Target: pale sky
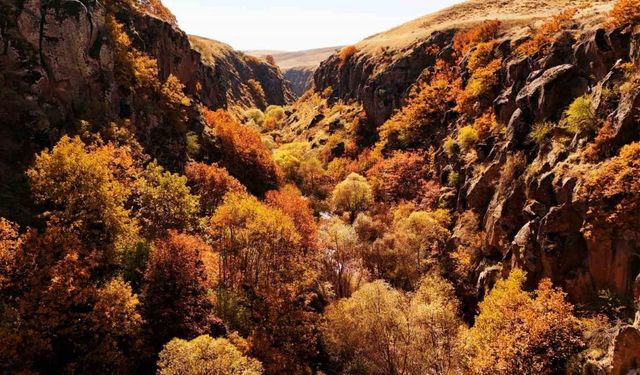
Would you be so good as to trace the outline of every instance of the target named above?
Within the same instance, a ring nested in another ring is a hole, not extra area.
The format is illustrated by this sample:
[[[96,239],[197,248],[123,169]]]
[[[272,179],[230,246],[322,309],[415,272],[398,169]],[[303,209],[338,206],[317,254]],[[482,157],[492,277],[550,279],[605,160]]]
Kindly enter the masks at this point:
[[[366,37],[459,2],[460,0],[312,0],[163,0],[163,2],[177,17],[180,27],[188,33],[206,37],[227,43],[239,50],[275,50],[292,51],[352,44]]]

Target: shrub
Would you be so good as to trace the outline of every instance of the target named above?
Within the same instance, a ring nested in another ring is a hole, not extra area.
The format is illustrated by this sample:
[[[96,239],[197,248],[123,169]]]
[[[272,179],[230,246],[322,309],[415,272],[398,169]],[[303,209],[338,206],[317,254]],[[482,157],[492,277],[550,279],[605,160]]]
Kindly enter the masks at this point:
[[[521,45],[516,49],[516,53],[525,56],[531,56],[538,52],[542,51],[554,41],[554,37],[561,31],[566,29],[570,26],[577,11],[577,8],[570,8],[554,16],[539,27],[535,32],[532,38],[528,41]]]
[[[445,151],[449,157],[453,157],[455,154],[458,148],[458,146],[456,142],[457,141],[450,137],[448,137],[444,140],[443,145],[443,147]]]
[[[555,124],[548,122],[535,123],[528,137],[539,146],[537,147],[542,147],[547,144],[552,134]]]
[[[284,109],[280,106],[272,105],[266,108],[264,120],[263,127],[268,130],[273,130],[279,128],[282,124],[282,123],[285,118],[285,113]]]
[[[341,49],[339,53],[339,58],[340,64],[339,66],[341,70],[345,65],[348,60],[358,52],[357,47],[356,47],[352,45],[351,46],[347,46]]]
[[[467,64],[467,68],[472,74],[478,69],[486,66],[492,61],[496,58],[493,53],[496,45],[497,45],[497,41],[492,41],[488,42],[484,42],[477,45],[475,50],[469,57]]]
[[[456,187],[459,183],[459,181],[460,177],[458,172],[453,171],[449,173],[447,180],[448,182],[448,186],[452,187]]]
[[[522,290],[525,279],[524,271],[514,269],[508,279],[498,281],[495,287],[479,305],[480,313],[469,333],[469,345],[471,350],[470,363],[471,370],[476,374],[508,374],[521,373],[523,368],[534,374],[550,374],[564,373],[568,360],[580,350],[582,345],[578,321],[573,315],[573,306],[565,300],[565,294],[560,290],[554,288],[549,280],[543,280],[534,294]]]
[[[610,19],[607,24],[608,26],[613,27],[618,27],[626,25],[631,25],[636,24],[640,22],[640,0],[618,0],[615,4],[609,15]]]
[[[183,375],[187,374],[204,375],[259,375],[263,373],[260,362],[252,358],[247,357],[235,346],[229,340],[222,338],[215,339],[207,335],[202,335],[190,341],[174,339],[167,343],[159,355],[157,375]]]
[[[477,131],[473,127],[469,126],[462,127],[458,130],[457,143],[463,150],[467,151],[471,149],[479,139]]]
[[[501,22],[496,20],[489,20],[475,26],[468,30],[457,32],[454,38],[454,49],[458,51],[460,58],[467,54],[469,50],[479,43],[488,42],[497,38],[501,26]]]
[[[250,126],[260,127],[263,125],[265,117],[264,113],[259,109],[255,108],[246,111],[244,115],[247,120],[247,125]]]
[[[576,134],[582,133],[584,132],[593,133],[599,128],[599,121],[593,107],[591,97],[587,95],[579,97],[572,102],[565,113],[566,116],[564,120],[567,128],[571,133]]]
[[[473,124],[473,128],[477,133],[479,138],[483,139],[490,135],[494,130],[498,128],[498,124],[493,110],[491,110],[479,117],[477,117]]]

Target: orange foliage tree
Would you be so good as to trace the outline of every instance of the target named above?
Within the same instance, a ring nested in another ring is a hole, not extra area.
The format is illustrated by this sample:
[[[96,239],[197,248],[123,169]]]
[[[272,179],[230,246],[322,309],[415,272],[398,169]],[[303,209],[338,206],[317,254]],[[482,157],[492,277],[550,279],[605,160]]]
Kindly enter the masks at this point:
[[[405,200],[413,200],[419,198],[428,179],[428,166],[422,153],[418,152],[406,152],[396,151],[388,158],[378,163],[368,171],[368,177],[373,189],[375,195],[377,199],[390,203]]]
[[[74,230],[54,218],[49,222],[45,233],[39,234],[33,229],[21,237],[16,237],[13,225],[3,231],[3,242],[11,241],[12,249],[4,248],[2,253],[10,252],[8,272],[3,274],[0,290],[0,314],[3,318],[0,322],[0,371],[11,373],[24,373],[40,372],[63,373],[67,372],[124,373],[132,371],[135,367],[133,360],[137,352],[141,323],[137,298],[128,285],[118,279],[108,279],[106,266],[99,251],[85,246]]]
[[[260,202],[253,196],[231,193],[226,196],[223,204],[219,206],[211,220],[209,230],[214,246],[220,253],[220,278],[216,310],[232,328],[251,334],[254,344],[254,352],[265,364],[269,373],[294,373],[300,370],[294,370],[303,358],[307,358],[315,352],[314,330],[316,315],[310,309],[309,304],[313,297],[312,288],[316,279],[311,256],[302,249],[300,236],[292,219],[279,209],[272,208]],[[238,316],[245,310],[247,316]]]
[[[551,374],[564,373],[568,360],[582,348],[581,335],[577,320],[573,315],[573,306],[565,300],[563,291],[554,288],[549,280],[542,281],[534,294],[523,291],[522,287],[525,280],[525,273],[517,269],[512,271],[508,279],[498,281],[494,288],[480,305],[480,313],[469,333],[469,342],[471,353],[469,365],[474,374],[509,374],[520,373]]]
[[[209,217],[222,202],[225,195],[230,192],[241,193],[246,191],[245,187],[235,178],[229,174],[227,170],[215,164],[209,165],[202,163],[191,162],[185,168],[185,174],[188,180],[189,185],[200,198],[200,215]]]
[[[214,112],[204,109],[204,115],[207,123],[214,131],[220,143],[220,164],[226,168],[231,174],[239,180],[253,193],[262,195],[268,191],[276,189],[282,179],[282,173],[273,160],[269,152],[263,144],[259,133],[234,121],[223,109]]]
[[[311,251],[317,248],[317,228],[311,207],[308,199],[304,198],[296,187],[292,185],[288,185],[277,191],[271,191],[266,194],[266,203],[270,206],[280,210],[291,218],[296,229],[301,238],[301,244],[306,251]]]
[[[623,231],[627,229],[637,230],[640,219],[640,143],[636,142],[626,146],[620,151],[619,155],[602,163],[587,174],[581,193],[587,200],[588,204],[587,221],[585,228],[586,235],[590,236],[594,227],[606,228]]]
[[[179,233],[175,231],[169,231],[167,239],[155,241],[150,257],[145,275],[142,295],[144,316],[154,345],[159,348],[174,337],[190,339],[210,332],[214,318],[212,314],[212,303],[207,292],[211,286],[207,276],[202,255],[213,250],[197,237]]]

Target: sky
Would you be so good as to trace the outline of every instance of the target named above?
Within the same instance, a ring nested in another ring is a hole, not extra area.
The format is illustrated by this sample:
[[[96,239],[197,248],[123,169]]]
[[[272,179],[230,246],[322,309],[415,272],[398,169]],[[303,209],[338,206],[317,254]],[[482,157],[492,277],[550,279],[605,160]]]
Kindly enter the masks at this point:
[[[164,4],[176,15],[180,27],[188,33],[222,41],[239,50],[268,50],[293,51],[353,44],[368,36],[391,28],[421,16],[462,1],[459,0],[289,0],[162,0]]]

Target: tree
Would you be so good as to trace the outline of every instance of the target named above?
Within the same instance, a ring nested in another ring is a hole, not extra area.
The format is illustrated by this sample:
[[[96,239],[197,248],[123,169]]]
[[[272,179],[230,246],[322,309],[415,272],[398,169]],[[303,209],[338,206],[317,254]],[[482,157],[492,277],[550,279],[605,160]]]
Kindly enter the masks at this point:
[[[87,145],[78,137],[70,138],[64,135],[51,151],[46,150],[37,156],[33,166],[27,172],[33,194],[36,201],[47,206],[63,225],[78,227],[80,236],[88,243],[99,245],[110,245],[116,243],[118,248],[122,243],[130,241],[136,234],[136,224],[130,217],[130,211],[124,206],[132,192],[132,186],[138,173],[131,156],[125,148],[118,148],[111,144],[101,145]],[[112,258],[114,254],[104,254]]]
[[[158,364],[158,375],[184,375],[188,374],[201,375],[259,375],[263,373],[260,362],[252,358],[247,357],[227,339],[223,338],[214,339],[206,334],[189,341],[178,339],[171,340],[160,353]]]
[[[341,70],[346,64],[348,60],[354,56],[355,56],[358,51],[357,47],[352,45],[344,47],[340,50],[338,57],[340,62],[339,66]]]
[[[187,178],[164,170],[157,162],[152,162],[148,166],[140,182],[137,200],[139,207],[137,214],[142,225],[143,233],[151,238],[163,236],[167,230],[172,229],[186,231],[194,229],[197,223],[197,214],[199,210],[199,197],[192,195],[190,189],[187,185]]]
[[[397,202],[404,200],[411,200],[418,199],[428,179],[428,166],[423,155],[418,152],[406,152],[396,151],[388,158],[376,164],[368,171],[367,175],[377,199],[390,203]]]
[[[328,281],[332,287],[336,298],[343,298],[351,296],[352,292],[357,289],[364,280],[366,275],[361,260],[358,247],[358,237],[353,227],[336,220],[325,223],[321,228],[320,235],[320,247],[322,256],[323,274],[323,278]]]
[[[224,197],[228,193],[242,193],[246,192],[245,187],[235,178],[229,174],[227,170],[215,164],[208,165],[203,163],[190,162],[185,168],[185,174],[188,180],[188,184],[200,198],[200,212],[201,216],[210,216],[222,202]]]
[[[171,73],[160,89],[161,99],[161,106],[163,107],[165,115],[176,130],[182,133],[186,132],[187,109],[191,105],[191,101],[184,93],[184,86],[177,77],[172,74]]]
[[[467,30],[460,31],[455,34],[453,46],[458,53],[458,57],[462,58],[475,46],[481,43],[485,43],[497,39],[501,26],[501,22],[496,20],[487,20]]]
[[[316,314],[311,311],[309,305],[314,297],[312,290],[317,277],[313,268],[313,253],[304,252],[293,220],[280,210],[261,203],[253,196],[232,193],[227,195],[212,217],[208,230],[215,248],[220,250],[220,279],[216,309],[226,322],[239,322],[242,326],[232,328],[249,333],[254,341],[254,352],[268,367],[267,372],[295,372],[301,361],[315,354],[314,331]],[[235,300],[241,300],[249,315],[244,319],[238,319],[237,314],[243,310],[236,304]]]
[[[152,250],[145,275],[142,295],[144,316],[154,344],[159,347],[174,337],[190,339],[210,332],[214,321],[212,314],[212,303],[208,294],[211,284],[208,279],[202,258],[203,253],[212,251],[210,247],[197,237],[179,233],[171,229],[166,239],[157,240]]]
[[[587,173],[584,183],[580,191],[580,196],[586,199],[588,209],[586,222],[583,230],[587,239],[592,239],[597,232],[602,230],[607,231],[616,236],[615,233],[622,233],[629,230],[633,231],[637,230],[640,216],[640,141],[625,146],[620,151],[619,155],[600,164]]]
[[[375,281],[365,285],[353,294],[350,298],[337,301],[328,307],[325,313],[325,323],[322,327],[323,337],[329,351],[333,357],[342,367],[345,373],[363,373],[375,375],[398,374],[420,375],[425,374],[447,374],[456,373],[461,359],[458,338],[462,324],[457,315],[458,303],[454,296],[453,289],[448,283],[439,277],[434,275],[427,277],[413,296],[394,289],[382,281]]]
[[[480,313],[469,333],[470,367],[474,373],[511,374],[517,373],[550,374],[564,373],[568,360],[581,349],[581,335],[577,321],[573,314],[573,306],[565,301],[564,293],[554,288],[549,280],[543,280],[534,294],[523,291],[522,287],[525,280],[525,272],[515,268],[507,279],[498,281],[494,288],[479,305]]]
[[[353,221],[355,218],[356,213],[366,210],[373,202],[373,196],[371,187],[365,178],[358,174],[352,173],[343,181],[336,186],[332,193],[331,199],[334,209],[339,212],[349,212]]]
[[[577,8],[569,8],[549,19],[537,28],[532,38],[518,47],[515,52],[524,56],[531,56],[545,50],[555,39],[556,35],[570,26],[577,12]]]
[[[3,318],[0,323],[0,369],[4,372],[46,372],[61,373],[65,372],[128,373],[133,369],[141,320],[137,308],[137,299],[128,286],[120,280],[112,280],[103,285],[107,270],[101,252],[86,246],[74,229],[52,217],[47,226],[46,232],[40,234],[32,229],[18,238],[12,253],[11,266],[0,285],[0,314]]]
[[[267,130],[271,130],[278,129],[281,125],[286,116],[284,109],[280,106],[272,105],[265,110],[264,126]]]
[[[220,143],[220,164],[226,168],[231,174],[239,180],[252,192],[261,196],[267,191],[276,189],[279,185],[282,177],[281,172],[272,159],[270,153],[263,145],[260,136],[256,131],[243,126],[234,121],[223,109],[215,112],[205,110],[204,115],[208,125],[213,129]]]
[[[301,245],[306,252],[311,252],[317,248],[317,226],[308,199],[304,198],[296,187],[291,185],[288,185],[277,191],[271,191],[266,194],[266,203],[272,207],[280,210],[288,216],[292,221],[301,239]]]

